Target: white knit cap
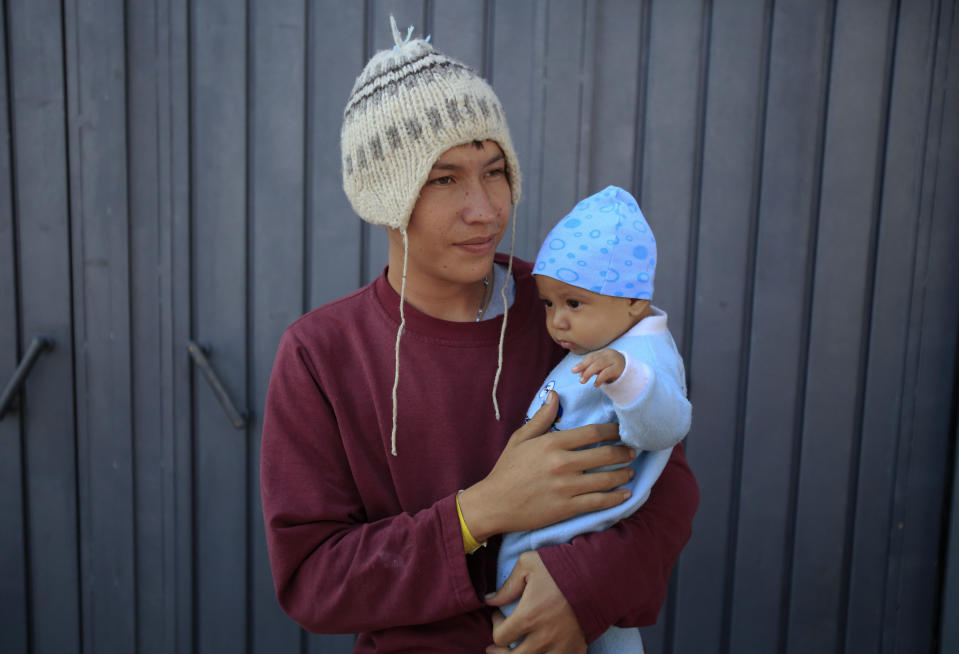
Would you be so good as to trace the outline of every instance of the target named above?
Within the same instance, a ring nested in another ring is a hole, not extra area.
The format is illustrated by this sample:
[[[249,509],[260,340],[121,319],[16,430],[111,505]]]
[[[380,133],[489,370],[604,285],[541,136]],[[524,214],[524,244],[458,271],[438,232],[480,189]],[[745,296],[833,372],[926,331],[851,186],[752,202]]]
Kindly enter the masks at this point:
[[[391,15],[395,48],[378,52],[372,57],[356,80],[345,109],[341,135],[343,187],[356,213],[370,223],[405,230],[415,203],[433,165],[441,154],[453,147],[474,141],[494,140],[504,152],[513,205],[518,203],[520,196],[520,169],[511,141],[502,106],[490,85],[467,66],[434,50],[425,39],[409,40],[410,33],[402,40]]]

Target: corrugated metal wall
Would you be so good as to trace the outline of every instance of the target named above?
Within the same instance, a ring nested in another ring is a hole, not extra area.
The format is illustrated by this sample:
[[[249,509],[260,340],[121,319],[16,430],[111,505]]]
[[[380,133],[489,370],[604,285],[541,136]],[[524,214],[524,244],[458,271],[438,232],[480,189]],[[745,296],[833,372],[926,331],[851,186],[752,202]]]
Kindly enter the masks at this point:
[[[260,418],[274,350],[282,328],[307,309],[344,294],[382,272],[387,239],[354,217],[340,187],[338,136],[341,111],[356,74],[370,53],[390,45],[388,14],[487,75],[506,107],[525,178],[516,251],[529,258],[548,229],[580,197],[613,182],[634,191],[659,239],[657,302],[667,310],[688,367],[695,418],[687,449],[704,497],[659,625],[644,632],[650,652],[934,652],[941,627],[940,596],[959,597],[959,589],[943,586],[955,444],[959,245],[959,17],[955,0],[538,0],[421,0],[346,2],[291,0],[5,0],[0,18],[0,385],[10,378],[35,336],[48,336],[56,346],[40,356],[14,409],[0,423],[0,650],[7,652],[347,652],[350,636],[306,636],[276,608],[265,552],[256,482]],[[236,429],[186,352],[191,339],[207,345],[210,364],[249,425]]]

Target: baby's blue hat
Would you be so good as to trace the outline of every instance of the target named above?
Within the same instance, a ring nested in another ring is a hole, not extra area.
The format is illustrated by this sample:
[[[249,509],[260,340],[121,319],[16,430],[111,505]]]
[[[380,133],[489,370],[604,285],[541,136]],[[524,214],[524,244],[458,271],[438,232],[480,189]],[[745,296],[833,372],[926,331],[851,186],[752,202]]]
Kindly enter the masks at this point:
[[[652,300],[656,259],[656,246],[654,236],[637,203],[630,193],[616,186],[609,186],[603,190],[579,202],[549,233],[536,258],[534,274],[547,276],[590,291],[610,296]]]

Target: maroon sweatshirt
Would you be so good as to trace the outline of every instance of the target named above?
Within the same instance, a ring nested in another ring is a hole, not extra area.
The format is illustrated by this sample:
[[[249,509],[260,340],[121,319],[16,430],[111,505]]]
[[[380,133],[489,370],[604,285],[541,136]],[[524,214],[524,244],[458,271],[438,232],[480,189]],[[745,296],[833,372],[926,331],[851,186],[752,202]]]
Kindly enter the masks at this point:
[[[482,479],[492,468],[512,432],[521,425],[529,401],[544,376],[564,353],[550,341],[528,262],[515,262],[516,298],[509,312],[498,398],[503,420],[495,420],[491,396],[502,317],[478,323],[453,323],[432,318],[407,305],[401,349],[396,457],[390,454],[395,339],[399,320],[399,297],[383,276],[355,293],[310,312],[287,329],[279,345],[266,402],[261,455],[261,487],[267,539],[278,599],[285,611],[307,630],[324,633],[359,633],[355,652],[478,652],[492,642],[490,613],[481,598],[494,590],[497,542],[469,556],[465,554],[454,499],[456,492]],[[575,612],[589,642],[611,625],[634,626],[653,624],[665,599],[670,571],[688,537],[700,493],[679,446],[647,502],[637,513],[606,531],[579,536],[571,543],[540,549],[541,557]]]

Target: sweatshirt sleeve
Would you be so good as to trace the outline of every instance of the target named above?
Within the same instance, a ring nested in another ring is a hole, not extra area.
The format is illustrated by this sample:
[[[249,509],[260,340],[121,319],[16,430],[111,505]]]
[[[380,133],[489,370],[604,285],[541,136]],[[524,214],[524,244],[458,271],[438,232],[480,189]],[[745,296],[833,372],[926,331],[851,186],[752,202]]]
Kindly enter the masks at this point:
[[[666,598],[671,571],[691,534],[692,520],[699,503],[699,488],[688,465],[682,444],[675,447],[661,476],[654,486],[648,501],[637,511],[606,530],[578,536],[568,543],[546,547],[538,550],[547,568],[575,613],[588,642],[594,641],[611,625],[626,627],[653,625]]]
[[[641,450],[665,450],[679,443],[687,434],[691,425],[691,403],[687,400],[681,358],[668,347],[670,341],[661,336],[646,338],[638,341],[641,347],[633,352],[623,351],[626,361],[626,367],[618,380],[600,387],[612,402],[620,427],[620,438],[625,442]]]
[[[420,511],[369,521],[346,454],[333,410],[318,382],[302,346],[287,332],[281,341],[270,382],[265,408],[260,469],[261,493],[270,561],[279,603],[290,616],[310,632],[349,633],[436,622],[483,608],[473,580],[475,562],[466,558],[453,494]]]

